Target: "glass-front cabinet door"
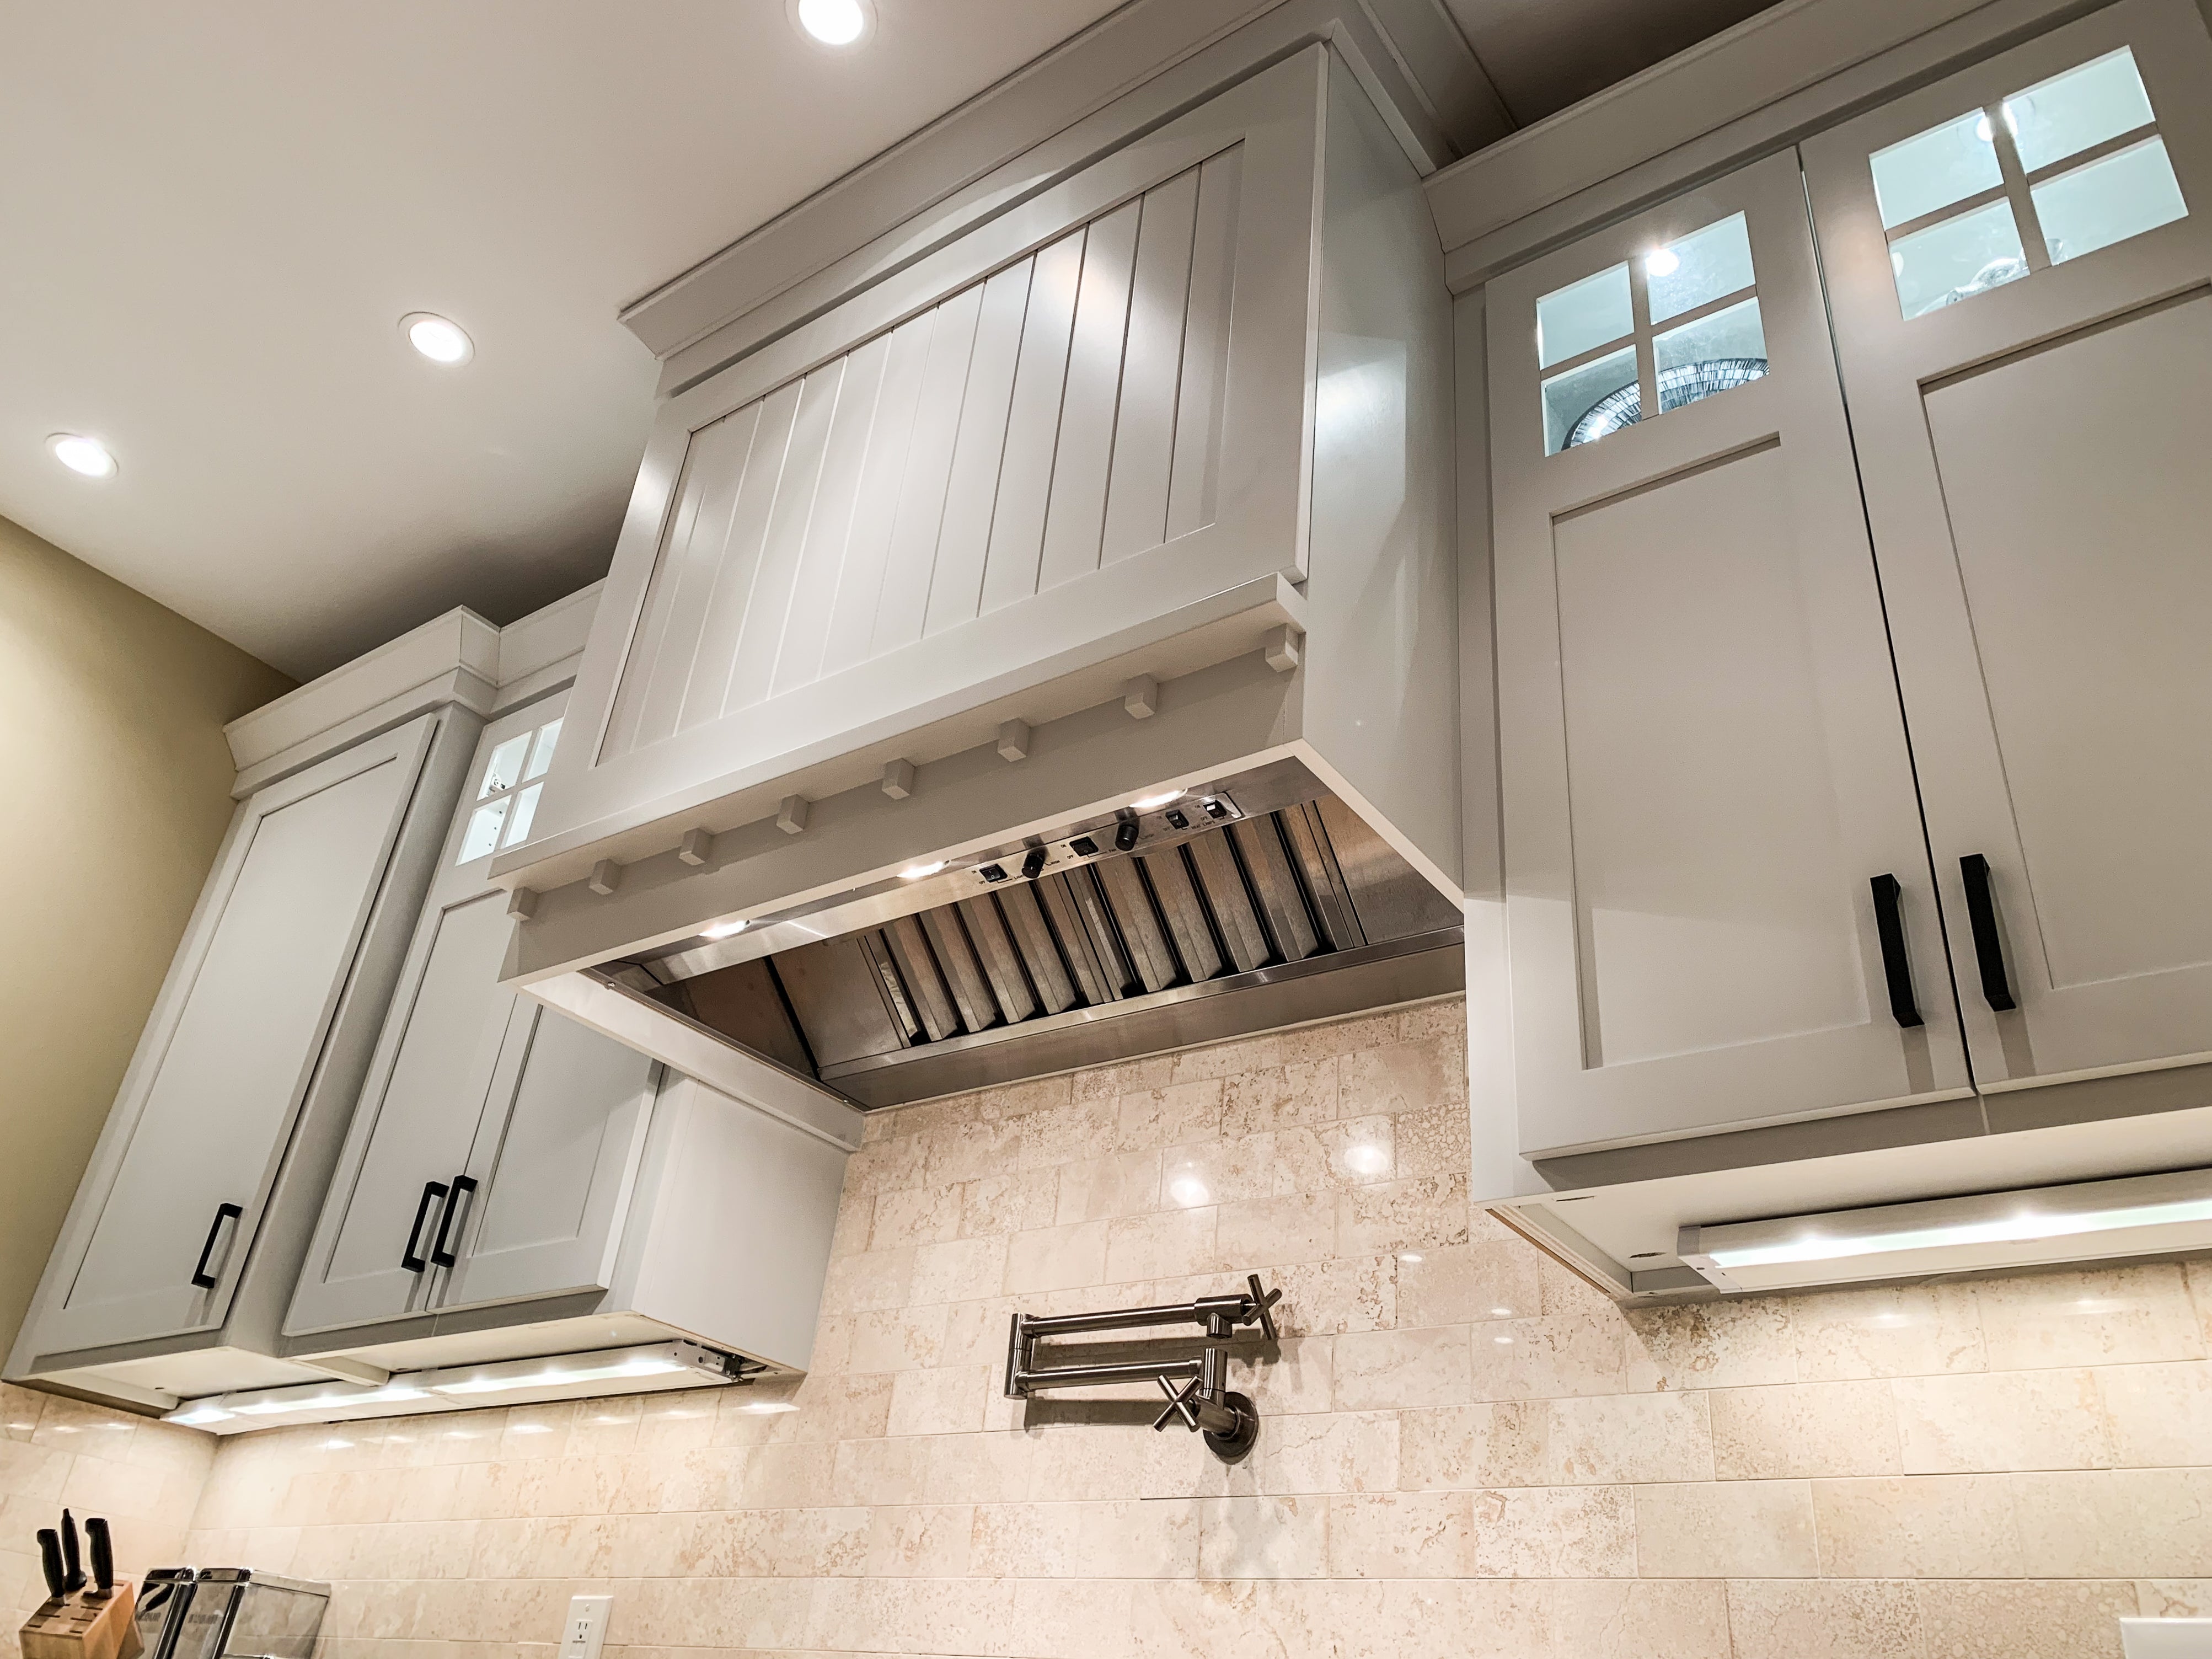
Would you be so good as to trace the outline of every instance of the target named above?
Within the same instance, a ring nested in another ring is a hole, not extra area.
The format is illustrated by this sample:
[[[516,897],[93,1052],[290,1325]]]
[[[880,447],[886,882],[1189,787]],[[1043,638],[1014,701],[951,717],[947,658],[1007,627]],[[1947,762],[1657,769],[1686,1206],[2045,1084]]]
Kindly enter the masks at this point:
[[[1938,879],[1944,895],[1973,1066],[1996,1128],[2070,1114],[2061,1096],[2028,1086],[2212,1055],[2212,541],[2206,399],[2212,365],[2212,44],[2186,0],[2127,0],[1806,142],[1802,154]]]
[[[1966,1096],[1970,1089],[1796,157],[1771,157],[1493,281],[1486,292],[1506,882],[1522,1152],[1540,1155]]]
[[[343,1329],[459,1303],[549,1294],[599,1284],[641,1147],[654,1067],[644,1056],[562,1018],[500,984],[511,927],[505,892],[488,879],[492,854],[526,836],[562,726],[562,696],[554,696],[505,715],[485,729],[429,894],[285,1326],[288,1336]],[[471,1249],[483,1249],[488,1215],[506,1267],[495,1291],[461,1291]]]

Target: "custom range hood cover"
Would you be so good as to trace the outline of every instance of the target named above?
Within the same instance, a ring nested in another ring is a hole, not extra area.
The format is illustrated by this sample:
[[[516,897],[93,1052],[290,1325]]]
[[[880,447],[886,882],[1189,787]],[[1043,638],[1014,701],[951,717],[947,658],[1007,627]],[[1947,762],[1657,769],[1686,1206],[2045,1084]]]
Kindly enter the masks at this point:
[[[597,971],[598,980],[867,1106],[890,1104],[1455,990],[1463,981],[1459,913],[1361,820],[1296,763],[1284,761],[1203,792],[1191,793],[884,889],[842,895],[720,939],[697,939]]]

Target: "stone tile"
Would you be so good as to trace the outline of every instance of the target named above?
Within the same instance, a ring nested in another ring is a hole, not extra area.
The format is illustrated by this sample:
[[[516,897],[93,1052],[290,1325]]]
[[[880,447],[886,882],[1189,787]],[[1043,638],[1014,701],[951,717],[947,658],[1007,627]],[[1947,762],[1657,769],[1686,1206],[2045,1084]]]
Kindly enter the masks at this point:
[[[1101,1220],[1044,1228],[1012,1235],[1009,1242],[1003,1288],[1011,1293],[1093,1286],[1103,1279],[1109,1223]]]
[[[1160,1155],[1160,1176],[1158,1190],[1158,1207],[1187,1209],[1264,1197],[1277,1190],[1274,1181],[1279,1167],[1275,1133],[1267,1133],[1226,1139],[1211,1139],[1169,1146]]]
[[[1286,1334],[1331,1334],[1383,1328],[1400,1322],[1398,1290],[1399,1265],[1392,1256],[1352,1256],[1328,1261],[1273,1266],[1263,1275],[1263,1283],[1284,1293],[1274,1311],[1279,1328]]]
[[[2109,1437],[2111,1462],[2126,1467],[2171,1467],[2212,1462],[2212,1362],[2186,1361],[2102,1368],[2094,1373]]]
[[[1468,1335],[1464,1326],[1346,1334],[1334,1339],[1334,1405],[1339,1411],[1389,1410],[1465,1404],[1470,1400],[1471,1378]]]
[[[1303,1062],[1244,1072],[1224,1077],[1220,1133],[1233,1137],[1331,1122],[1339,1116],[1338,1062],[1334,1055]]]
[[[1218,1079],[1172,1083],[1167,1085],[1117,1096],[1115,1146],[1091,1150],[1140,1151],[1217,1138],[1222,1121],[1223,1083]]]
[[[1822,1572],[1828,1577],[1853,1578],[2010,1577],[2022,1573],[2023,1554],[2009,1478],[1999,1475],[1923,1475],[1814,1481],[1813,1494]]]
[[[916,1246],[908,1300],[914,1306],[958,1301],[994,1295],[1006,1275],[1009,1245],[1006,1237],[990,1237]]]
[[[1468,1570],[1475,1576],[1522,1577],[1629,1577],[1636,1574],[1636,1543],[1633,1502],[1628,1487],[1590,1486],[1480,1490],[1471,1494],[1474,1534]]]
[[[1218,1210],[1209,1206],[1119,1219],[1108,1223],[1107,1248],[1100,1283],[1121,1285],[1188,1273],[1215,1261]]]
[[[2179,1264],[2166,1262],[2100,1271],[2042,1273],[1981,1281],[1974,1285],[1989,1366],[1994,1370],[2166,1361],[2203,1358],[2205,1342]]]
[[[2212,1578],[2212,1468],[2031,1473],[2010,1476],[2027,1577],[2042,1578]]]
[[[950,1307],[942,1303],[932,1306],[854,1316],[852,1322],[851,1339],[846,1369],[854,1372],[888,1372],[934,1365],[942,1359]]]
[[[994,1379],[985,1367],[959,1367],[900,1372],[893,1378],[886,1431],[890,1436],[968,1433],[982,1428],[984,1411]]]
[[[1798,1376],[1796,1336],[1786,1304],[1778,1297],[1758,1297],[1622,1310],[1626,1332],[1627,1376],[1632,1387],[1656,1389],[1716,1389],[1795,1382]]]
[[[1733,1581],[1728,1586],[1729,1614],[1735,1659],[1925,1659],[1927,1653],[1916,1586],[1909,1583],[1797,1581],[1778,1579]]]
[[[1161,1154],[1155,1149],[1135,1152],[1116,1153],[1062,1165],[1058,1170],[1056,1212],[1053,1219],[1062,1224],[1146,1213],[1159,1206]]]
[[[1820,1571],[1810,1484],[1803,1481],[1726,1481],[1638,1486],[1635,1492],[1638,1570],[1646,1578],[1819,1577]]]
[[[1534,1249],[1517,1240],[1486,1241],[1398,1253],[1397,1270],[1401,1322],[1416,1325],[1474,1322],[1498,1319],[1529,1318],[1541,1314],[1540,1280]]]
[[[1918,1613],[1929,1654],[1948,1659],[2122,1659],[2118,1620],[2138,1613],[2136,1587],[2130,1581],[2072,1583],[1929,1581],[1915,1587]]]
[[[1551,1623],[1558,1587],[1548,1583],[1474,1579],[1395,1579],[1361,1585],[1349,1580],[1334,1588],[1330,1607],[1331,1659],[1523,1659],[1555,1654]],[[1372,1599],[1352,1600],[1345,1594],[1358,1588],[1373,1592]]]
[[[1548,1458],[1549,1401],[1515,1401],[1403,1412],[1399,1419],[1399,1481],[1407,1490],[1535,1485]]]
[[[1400,1419],[1394,1413],[1334,1413],[1262,1419],[1261,1434],[1249,1461],[1251,1484],[1261,1493],[1285,1496],[1395,1490],[1401,1485]]]
[[[1471,1135],[1468,1107],[1463,1099],[1449,1100],[1419,1111],[1401,1114],[1395,1121],[1395,1166],[1400,1176],[1464,1174],[1468,1170],[1471,1158]]]
[[[1924,1283],[1892,1286],[1813,1292],[1784,1299],[1796,1337],[1800,1378],[1809,1381],[1972,1372],[1986,1369],[1981,1322],[1973,1285],[1954,1283]]]
[[[1329,1572],[1328,1537],[1329,1498],[1322,1496],[1284,1497],[1254,1495],[1203,1500],[1199,1506],[1200,1526],[1200,1577],[1211,1579],[1323,1577]]]
[[[1577,1485],[1713,1480],[1716,1460],[1706,1395],[1670,1393],[1557,1398],[1547,1403],[1549,1422],[1539,1478],[1543,1485]]]
[[[2135,1582],[2139,1616],[2165,1618],[2212,1618],[2212,1579],[2142,1579]]]
[[[1902,1470],[1911,1474],[2100,1468],[2113,1461],[2105,1406],[2094,1372],[2082,1369],[1897,1379],[1893,1385]],[[2118,1368],[2120,1376],[2137,1368]]]
[[[1340,1053],[1339,1073],[1342,1109],[1348,1115],[1418,1113],[1442,1104],[1463,1105],[1467,1098],[1467,1066],[1465,1044],[1444,1037],[1412,1041],[1393,1040]]]
[[[881,1193],[873,1199],[868,1248],[880,1250],[953,1239],[960,1237],[962,1218],[961,1189],[957,1185],[909,1188]]]
[[[1176,1083],[1224,1079],[1234,1075],[1272,1068],[1281,1064],[1281,1041],[1277,1034],[1270,1033],[1225,1041],[1184,1050],[1172,1057],[1172,1080]]]
[[[1554,1653],[1580,1659],[1731,1659],[1725,1586],[1717,1583],[1569,1579],[1554,1586],[1552,1627]]]
[[[1474,1539],[1470,1497],[1468,1493],[1448,1492],[1347,1494],[1328,1499],[1328,1565],[1335,1577],[1455,1577],[1468,1572]]]
[[[1031,1231],[1053,1225],[1056,1220],[1057,1182],[1040,1181],[1032,1175],[999,1175],[962,1182],[957,1189],[962,1194],[962,1232],[964,1237],[979,1237]]]
[[[1346,1191],[1337,1194],[1337,1243],[1345,1254],[1357,1254],[1421,1250],[1468,1243],[1467,1178],[1463,1174],[1401,1180]]]
[[[1626,1389],[1624,1327],[1614,1310],[1563,1315],[1533,1319],[1492,1322],[1473,1328],[1471,1356],[1474,1398],[1492,1400],[1532,1399],[1617,1393]]]
[[[1218,1213],[1215,1261],[1223,1271],[1243,1272],[1327,1261],[1339,1254],[1334,1195],[1324,1193],[1255,1199],[1219,1206]]]
[[[1901,1470],[1894,1409],[1889,1385],[1882,1381],[1786,1384],[1765,1388],[1716,1389],[1710,1397],[1717,1474],[1723,1480],[1887,1474]]]

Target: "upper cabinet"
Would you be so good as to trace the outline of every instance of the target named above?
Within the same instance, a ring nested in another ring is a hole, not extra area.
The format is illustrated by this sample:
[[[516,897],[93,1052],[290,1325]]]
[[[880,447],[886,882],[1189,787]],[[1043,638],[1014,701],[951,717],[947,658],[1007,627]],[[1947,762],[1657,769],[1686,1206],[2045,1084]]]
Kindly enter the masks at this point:
[[[1974,1066],[1998,1125],[2070,1115],[2085,1090],[2049,1089],[2084,1074],[2212,1060],[2212,865],[2203,854],[2212,811],[2212,568],[2203,546],[2212,509],[2203,402],[2212,370],[2212,51],[2195,9],[2168,0],[2128,0],[1808,141],[1803,150],[1858,452]],[[2170,1090],[2180,1079],[2146,1077],[2136,1086]],[[2134,1097],[2107,1080],[2095,1092],[2118,1101]]]
[[[2212,40],[2185,0],[2122,0],[1492,280],[1486,290],[1504,864],[1521,1153],[1564,1186],[1948,1139],[2197,1104],[2212,1051],[2212,874],[2200,852],[2212,808],[2212,571],[2199,546],[2212,509],[2200,407],[2212,356]]]
[[[1773,157],[1519,270],[1489,287],[1488,320],[1505,868],[1522,1148],[1530,1154],[1967,1092],[1969,1080],[1950,998],[1939,921],[1796,162]]]

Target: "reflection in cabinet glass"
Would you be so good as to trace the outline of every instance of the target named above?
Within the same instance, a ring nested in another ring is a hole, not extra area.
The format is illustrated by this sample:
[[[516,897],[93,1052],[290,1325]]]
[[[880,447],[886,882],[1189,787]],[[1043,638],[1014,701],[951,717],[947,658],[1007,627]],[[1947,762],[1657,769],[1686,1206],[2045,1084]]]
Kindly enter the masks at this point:
[[[1642,420],[1645,409],[1674,410],[1759,379],[1767,372],[1766,350],[1746,216],[1729,215],[1619,264],[1538,297],[1534,303],[1540,368],[1554,369],[1540,386],[1547,454],[1579,447]],[[1659,323],[1672,326],[1653,336]]]
[[[2125,46],[1872,152],[1869,161],[1901,313],[1911,319],[2185,217],[2187,209],[2132,52]]]
[[[483,803],[471,811],[453,863],[465,866],[489,856],[501,845],[514,846],[527,839],[543,786],[535,782],[514,793],[518,783],[542,778],[550,766],[562,723],[557,716],[533,731],[526,730],[496,744],[483,768],[475,799]]]

